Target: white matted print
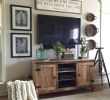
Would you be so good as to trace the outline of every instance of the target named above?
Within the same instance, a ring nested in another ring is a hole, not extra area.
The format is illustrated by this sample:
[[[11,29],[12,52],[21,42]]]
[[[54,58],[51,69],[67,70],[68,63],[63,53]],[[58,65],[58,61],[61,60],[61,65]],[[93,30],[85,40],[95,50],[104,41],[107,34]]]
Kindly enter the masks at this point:
[[[23,57],[31,57],[32,55],[32,39],[30,38],[32,38],[31,34],[27,33],[28,34],[24,33],[25,34],[21,33],[11,33],[11,56],[12,58]]]
[[[11,29],[14,30],[30,30],[28,31],[32,30],[32,24],[30,23],[32,23],[31,19],[32,21],[31,16],[31,7],[24,6],[12,5],[11,6]]]

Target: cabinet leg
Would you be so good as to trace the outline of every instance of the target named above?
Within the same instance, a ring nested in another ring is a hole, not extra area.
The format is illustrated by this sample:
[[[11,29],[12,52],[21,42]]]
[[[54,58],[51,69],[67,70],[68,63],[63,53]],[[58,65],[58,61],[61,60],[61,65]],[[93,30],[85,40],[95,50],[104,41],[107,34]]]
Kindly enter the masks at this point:
[[[94,92],[94,87],[92,86],[90,86],[92,92],[93,90]]]
[[[40,90],[36,89],[36,94],[38,98],[38,100],[39,100],[39,91]]]
[[[94,91],[94,80],[92,80],[91,79],[90,84],[91,91]]]

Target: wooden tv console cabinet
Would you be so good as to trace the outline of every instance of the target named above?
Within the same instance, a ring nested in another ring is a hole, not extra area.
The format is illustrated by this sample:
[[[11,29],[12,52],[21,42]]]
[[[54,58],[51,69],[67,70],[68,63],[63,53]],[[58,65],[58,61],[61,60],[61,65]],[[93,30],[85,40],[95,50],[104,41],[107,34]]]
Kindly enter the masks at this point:
[[[90,59],[79,59],[77,60],[43,60],[45,61],[33,60],[32,63],[32,77],[35,84],[36,90],[39,94],[49,93],[54,92],[63,91],[72,90],[82,86],[92,86],[93,78],[94,64],[94,60]]]

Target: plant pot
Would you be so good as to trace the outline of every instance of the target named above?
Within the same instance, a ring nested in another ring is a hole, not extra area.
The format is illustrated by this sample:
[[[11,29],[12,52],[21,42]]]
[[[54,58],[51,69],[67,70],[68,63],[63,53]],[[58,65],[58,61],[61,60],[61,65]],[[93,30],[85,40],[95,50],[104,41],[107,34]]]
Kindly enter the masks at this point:
[[[82,59],[87,59],[89,56],[89,52],[85,53],[84,53],[81,55]]]
[[[56,55],[56,59],[62,59],[62,53],[57,52]]]

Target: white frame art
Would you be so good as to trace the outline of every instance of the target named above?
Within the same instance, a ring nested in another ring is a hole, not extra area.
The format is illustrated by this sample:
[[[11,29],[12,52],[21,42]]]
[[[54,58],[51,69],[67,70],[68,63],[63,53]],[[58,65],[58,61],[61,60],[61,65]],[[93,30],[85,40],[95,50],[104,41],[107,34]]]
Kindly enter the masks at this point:
[[[74,13],[81,14],[82,8],[82,1],[72,0],[34,0],[36,1],[35,4],[35,8],[40,10],[44,10],[57,11],[63,12]]]
[[[32,57],[32,37],[31,33],[11,33],[11,56],[12,58],[27,57]]]
[[[31,31],[32,29],[32,23],[31,18],[32,20],[31,15],[31,7],[24,6],[12,5],[11,6],[11,29],[14,30],[21,30],[28,31],[26,30]]]

